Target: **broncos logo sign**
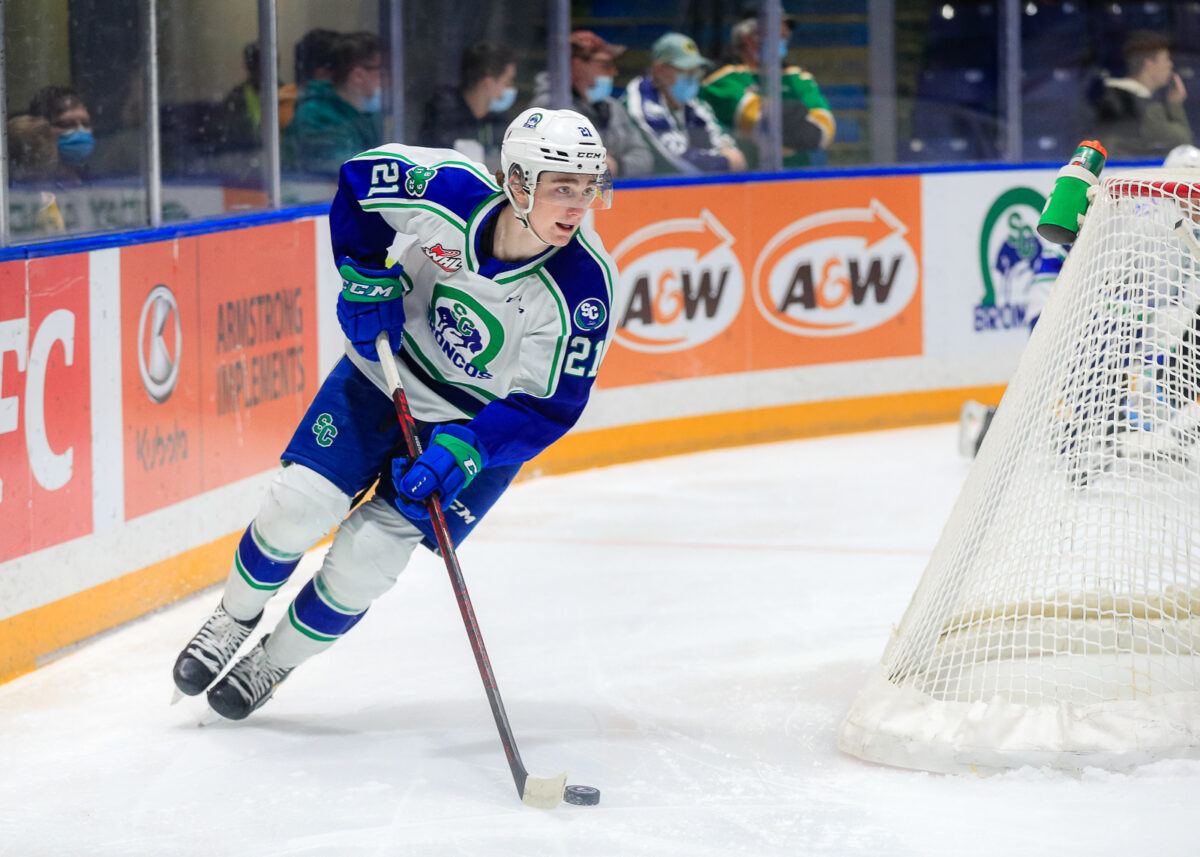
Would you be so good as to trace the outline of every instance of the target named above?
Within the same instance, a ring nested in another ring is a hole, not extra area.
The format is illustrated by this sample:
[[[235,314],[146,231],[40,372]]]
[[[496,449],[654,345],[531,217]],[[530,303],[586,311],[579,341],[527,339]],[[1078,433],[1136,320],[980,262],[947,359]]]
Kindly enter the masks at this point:
[[[501,323],[475,299],[461,290],[439,283],[435,288],[429,316],[430,329],[442,351],[456,367],[472,378],[492,378],[488,366],[504,345],[504,331]]]

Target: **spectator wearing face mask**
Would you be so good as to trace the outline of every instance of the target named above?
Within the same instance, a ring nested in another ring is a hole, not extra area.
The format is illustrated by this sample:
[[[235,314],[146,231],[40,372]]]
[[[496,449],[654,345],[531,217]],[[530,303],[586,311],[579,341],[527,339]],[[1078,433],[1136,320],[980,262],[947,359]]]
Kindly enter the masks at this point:
[[[782,26],[778,58],[763,62],[763,42],[758,35],[758,19],[750,16],[731,28],[731,42],[737,61],[718,69],[703,82],[700,95],[725,127],[732,129],[745,151],[752,166],[758,166],[758,137],[764,126],[764,74],[776,73],[781,75],[783,165],[788,168],[809,166],[813,161],[813,153],[826,149],[835,137],[836,123],[827,101],[820,91],[812,75],[798,66],[787,64],[787,49],[793,26],[793,20],[785,17]]]
[[[500,167],[500,148],[515,99],[516,56],[513,50],[505,45],[485,41],[469,46],[461,58],[459,87],[440,87],[425,105],[417,142],[419,146],[454,149],[494,171]]]
[[[87,107],[79,93],[72,88],[63,86],[48,86],[37,92],[30,103],[29,114],[46,120],[57,136],[56,143],[58,158],[57,180],[66,183],[81,181],[87,177],[87,163],[95,148],[91,117]]]
[[[648,174],[653,167],[653,159],[645,140],[633,125],[622,105],[612,94],[617,69],[615,61],[627,48],[609,43],[591,31],[579,30],[570,35],[572,99],[571,108],[589,118],[600,134],[608,154],[608,168],[614,177],[629,177]],[[537,86],[531,107],[553,107],[548,74],[538,74]]]
[[[709,107],[698,98],[701,76],[713,63],[701,55],[694,41],[683,34],[671,32],[660,37],[651,48],[651,67],[646,75],[635,78],[629,83],[624,96],[625,107],[634,124],[644,136],[654,156],[656,173],[687,173],[739,172],[746,169],[746,160],[733,138],[723,130]]]
[[[344,161],[383,142],[382,109],[382,54],[380,39],[372,33],[358,32],[340,36],[333,47],[330,80],[309,80],[299,98],[294,116],[284,132],[281,149],[284,169],[335,177]]]

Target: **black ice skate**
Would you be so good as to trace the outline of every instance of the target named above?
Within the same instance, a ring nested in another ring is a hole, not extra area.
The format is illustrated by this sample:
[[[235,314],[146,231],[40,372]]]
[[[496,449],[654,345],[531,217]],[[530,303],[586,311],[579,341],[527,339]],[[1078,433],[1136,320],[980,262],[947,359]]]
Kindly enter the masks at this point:
[[[212,709],[225,718],[233,720],[242,720],[272,697],[275,688],[291,673],[291,669],[278,666],[271,661],[265,649],[266,635],[233,666],[227,674],[208,691],[208,702]]]
[[[226,612],[221,604],[213,613],[179,655],[173,670],[174,682],[179,691],[187,695],[194,696],[203,692],[231,660],[259,622],[262,614],[245,622],[235,619]]]

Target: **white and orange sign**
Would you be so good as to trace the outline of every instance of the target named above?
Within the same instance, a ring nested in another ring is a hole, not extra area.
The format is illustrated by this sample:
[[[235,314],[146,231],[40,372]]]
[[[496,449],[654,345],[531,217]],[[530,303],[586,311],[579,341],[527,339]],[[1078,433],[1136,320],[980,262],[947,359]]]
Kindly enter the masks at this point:
[[[126,517],[132,518],[273,467],[317,387],[315,251],[312,222],[293,222],[122,248],[121,267]]]
[[[0,562],[93,532],[88,255],[79,254],[0,264],[0,521]]]
[[[613,211],[596,215],[596,228],[612,252],[619,271],[612,310],[618,324],[612,347],[597,382],[602,388],[711,375],[916,354],[922,353],[919,177],[893,177],[691,186],[622,191]]]

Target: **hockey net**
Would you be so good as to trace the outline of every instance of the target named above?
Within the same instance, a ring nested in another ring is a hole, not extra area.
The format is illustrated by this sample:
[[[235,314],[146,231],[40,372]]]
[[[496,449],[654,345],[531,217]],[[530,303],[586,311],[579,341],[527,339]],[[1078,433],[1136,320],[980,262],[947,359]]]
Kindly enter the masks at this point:
[[[1200,337],[1200,171],[1144,170],[1104,179],[908,608],[840,729],[839,744],[844,751],[871,761],[933,771],[987,771],[1026,765],[1122,768],[1160,758],[1200,756]]]

